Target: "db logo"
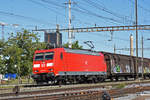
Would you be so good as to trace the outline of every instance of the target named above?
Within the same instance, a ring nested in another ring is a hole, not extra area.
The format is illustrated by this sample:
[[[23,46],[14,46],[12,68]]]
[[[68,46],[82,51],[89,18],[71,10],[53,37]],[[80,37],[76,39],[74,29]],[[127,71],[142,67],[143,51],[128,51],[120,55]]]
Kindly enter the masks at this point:
[[[41,66],[41,67],[45,67],[45,63],[44,62]]]
[[[85,61],[85,65],[88,65],[88,61]]]

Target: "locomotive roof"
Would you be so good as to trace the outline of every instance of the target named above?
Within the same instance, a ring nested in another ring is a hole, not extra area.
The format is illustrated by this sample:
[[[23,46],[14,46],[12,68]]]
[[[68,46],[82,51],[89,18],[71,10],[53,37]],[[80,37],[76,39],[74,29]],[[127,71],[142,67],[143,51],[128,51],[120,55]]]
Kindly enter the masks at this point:
[[[100,53],[99,52],[91,51],[84,49],[74,49],[64,48],[65,51],[71,53],[86,54],[91,55],[101,56],[100,55]]]
[[[93,55],[100,56],[100,52],[93,51],[86,49],[76,49],[64,48],[65,51],[69,53],[73,53],[82,54]],[[43,51],[41,52],[46,52],[50,50],[51,49],[46,49],[42,50],[38,50],[35,52]],[[63,49],[61,48],[51,48],[54,49]]]

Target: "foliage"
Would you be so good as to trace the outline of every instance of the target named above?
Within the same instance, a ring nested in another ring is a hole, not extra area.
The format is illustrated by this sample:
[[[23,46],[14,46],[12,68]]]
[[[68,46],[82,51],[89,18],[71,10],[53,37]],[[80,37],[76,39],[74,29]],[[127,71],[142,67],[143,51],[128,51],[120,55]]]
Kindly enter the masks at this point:
[[[83,47],[79,45],[79,43],[80,42],[76,41],[72,43],[72,49],[82,49]],[[69,48],[69,43],[67,43],[63,45],[64,47]]]
[[[4,74],[6,71],[4,66],[4,62],[2,54],[3,52],[3,48],[5,44],[4,41],[0,40],[0,74]]]
[[[37,34],[29,32],[30,31],[24,30],[21,32],[17,32],[17,34],[15,35],[12,33],[8,40],[8,41],[5,42],[5,45],[2,46],[3,63],[4,63],[3,67],[5,67],[5,73],[19,73],[21,77],[22,76],[27,75],[32,72],[32,66],[34,51],[38,49],[41,49],[46,47],[46,45],[45,43],[41,43],[39,42],[39,38]],[[1,69],[2,67],[0,65],[0,67]],[[0,63],[1,64],[1,61]]]

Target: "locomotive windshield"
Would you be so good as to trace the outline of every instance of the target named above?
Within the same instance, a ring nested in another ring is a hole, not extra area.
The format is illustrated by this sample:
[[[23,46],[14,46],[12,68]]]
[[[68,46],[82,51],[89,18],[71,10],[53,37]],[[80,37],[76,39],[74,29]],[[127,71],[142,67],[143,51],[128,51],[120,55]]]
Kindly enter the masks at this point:
[[[35,56],[35,60],[43,60],[44,58],[44,53],[37,53]]]
[[[53,58],[54,52],[47,52],[43,53],[39,53],[35,54],[35,60],[34,58],[35,61],[40,60],[52,60]]]
[[[54,53],[52,52],[48,52],[46,53],[45,54],[45,60],[52,60],[53,58]]]

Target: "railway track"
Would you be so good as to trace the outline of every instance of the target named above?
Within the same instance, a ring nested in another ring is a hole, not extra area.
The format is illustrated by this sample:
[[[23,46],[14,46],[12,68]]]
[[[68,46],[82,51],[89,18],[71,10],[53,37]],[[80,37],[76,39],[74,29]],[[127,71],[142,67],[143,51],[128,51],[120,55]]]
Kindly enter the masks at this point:
[[[9,100],[7,99],[16,100],[32,100],[36,98],[37,99],[47,99],[51,98],[50,100],[68,100],[77,98],[84,99],[87,97],[88,98],[93,98],[92,100],[94,100],[94,98],[89,96],[92,95],[96,95],[93,97],[97,98],[100,98],[102,96],[102,92],[105,91],[106,91],[112,96],[110,97],[115,97],[119,96],[123,94],[132,93],[134,93],[142,91],[149,91],[150,89],[150,84],[148,84],[146,83],[150,83],[149,79],[144,81],[137,81],[119,82],[107,82],[99,84],[82,84],[77,86],[77,85],[68,86],[68,85],[60,87],[58,86],[55,88],[47,89],[47,87],[43,90],[31,90],[32,88],[30,90],[30,91],[23,92],[21,91],[13,91],[13,93],[6,93],[0,94],[0,100]],[[118,84],[123,84],[130,85],[135,84],[132,86],[128,87],[124,89],[109,89],[111,90],[104,88],[107,86],[111,86],[120,85]],[[144,85],[140,87],[139,84],[146,84],[148,85]]]
[[[133,93],[145,91],[150,91],[150,86],[135,86],[137,87],[127,88],[119,89],[103,90],[97,87],[98,88],[93,87],[75,88],[61,89],[45,90],[36,91],[20,93],[9,96],[7,96],[11,94],[9,94],[1,96],[0,100],[9,100],[7,99],[14,100],[31,100],[36,99],[41,100],[45,99],[46,100],[82,100],[80,99],[85,100],[101,100],[102,98],[102,94],[103,96],[104,91],[108,93],[109,93],[109,95],[113,98],[120,96],[124,96],[122,95]]]
[[[86,83],[80,84],[67,84],[63,85],[51,84],[37,84],[39,85],[36,84],[22,85],[20,87],[28,88],[29,87],[40,87],[53,86],[51,87],[56,86],[60,87],[63,86],[68,86],[66,87],[71,86],[80,86],[84,85],[82,86],[87,85],[85,86],[93,84],[96,85],[94,84],[101,86],[101,87],[109,85],[117,85],[123,83],[128,84],[126,85],[131,84],[145,83],[150,83],[150,80],[134,80],[136,81],[130,80],[126,81],[122,80],[119,81],[114,81],[116,82],[108,81],[99,83],[95,83],[85,84]]]
[[[134,80],[136,81],[132,80],[125,81],[123,80],[119,80],[121,81],[117,81],[111,82],[113,81],[107,81],[99,83],[91,83],[89,84],[94,84],[103,86],[110,85],[116,85],[121,83],[130,84],[145,83],[149,83],[150,81],[150,80]],[[18,85],[17,86],[25,88],[39,87],[54,86],[60,86],[58,87],[65,86],[73,86],[78,85],[76,86],[81,85],[81,86],[84,85],[90,85],[88,84],[83,83],[79,84],[67,84],[63,85],[51,84],[37,84],[39,85],[35,84],[20,84]],[[6,87],[14,87],[17,85],[2,85],[1,84],[0,89],[1,90],[7,90],[10,89]],[[1,88],[1,87],[5,87],[3,88]]]

